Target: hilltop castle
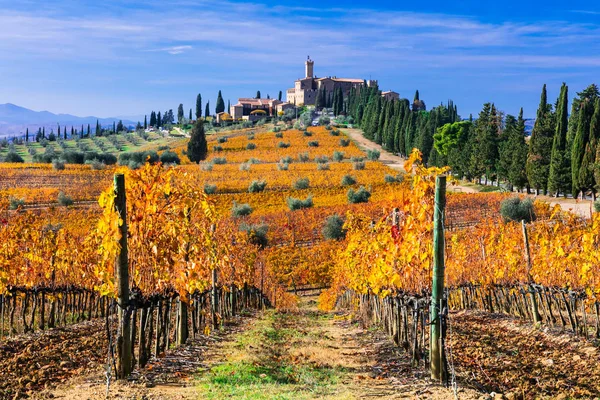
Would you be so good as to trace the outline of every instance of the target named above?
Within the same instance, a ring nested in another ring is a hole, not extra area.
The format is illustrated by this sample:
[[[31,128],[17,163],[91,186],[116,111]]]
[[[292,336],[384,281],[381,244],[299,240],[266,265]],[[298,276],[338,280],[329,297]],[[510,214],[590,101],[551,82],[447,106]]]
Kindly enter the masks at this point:
[[[355,88],[358,92],[362,86],[372,87],[377,85],[377,81],[360,79],[331,77],[317,78],[314,74],[314,61],[308,57],[305,63],[305,77],[300,79],[296,80],[293,88],[287,90],[287,102],[298,106],[305,105],[315,105],[318,92],[324,90],[328,98],[332,98],[335,89],[341,88],[344,98],[348,96],[352,88]],[[386,92],[387,96],[395,97],[393,92]],[[396,93],[396,100],[399,95]]]

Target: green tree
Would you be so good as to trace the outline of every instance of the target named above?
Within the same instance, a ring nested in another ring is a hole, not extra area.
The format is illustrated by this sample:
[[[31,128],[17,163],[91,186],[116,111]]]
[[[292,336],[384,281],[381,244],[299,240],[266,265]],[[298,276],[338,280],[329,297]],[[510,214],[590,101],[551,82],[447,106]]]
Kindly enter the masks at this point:
[[[529,143],[529,149],[526,168],[529,184],[536,190],[536,194],[539,194],[540,190],[547,191],[554,132],[554,117],[552,113],[552,106],[547,103],[547,98],[546,85],[544,85],[542,91],[540,102],[536,115],[536,119]]]
[[[188,143],[187,150],[187,155],[191,161],[197,163],[205,159],[206,159],[208,151],[207,147],[207,143],[204,130],[204,123],[200,117],[196,121],[190,133],[190,139]]]
[[[261,98],[261,94],[259,90],[258,90],[256,94],[256,97],[254,98],[259,99]]]
[[[29,142],[29,132],[28,128],[26,128],[26,132],[25,139],[26,142]]]
[[[122,120],[119,120],[119,121],[116,127],[116,132],[119,133],[125,131],[126,129],[123,123],[122,124]]]
[[[157,120],[156,113],[153,111],[152,111],[150,116],[150,120],[149,125],[153,127],[156,127],[157,125]]]
[[[528,153],[528,146],[525,140],[526,131],[525,130],[525,122],[523,116],[523,110],[521,107],[515,128],[508,133],[507,143],[507,147],[512,153],[512,160],[510,168],[508,172],[508,179],[511,185],[519,189],[528,188],[529,186],[525,169]]]
[[[205,118],[209,117],[210,116],[209,101],[207,101],[205,109]]]
[[[147,129],[148,127],[147,115],[145,115],[144,120],[144,129]]]
[[[188,118],[190,121],[193,120],[192,115],[192,109],[190,108],[189,112],[189,116]]]
[[[580,184],[580,171],[585,154],[592,150],[587,148],[589,141],[590,126],[591,120],[590,116],[593,112],[593,106],[587,98],[586,100],[582,101],[579,107],[577,127],[577,131],[572,144],[571,153],[572,192],[574,197],[578,196],[580,191],[586,189],[585,185]]]
[[[548,184],[548,190],[553,194],[557,196],[562,192],[565,197],[572,188],[571,181],[570,149],[567,146],[568,124],[568,86],[563,82],[557,103],[556,114],[556,128],[552,148]]]
[[[219,89],[217,100],[216,102],[215,113],[218,114],[225,111],[225,106],[223,98],[220,90]]]
[[[177,120],[178,124],[182,124],[181,123],[184,117],[184,111],[183,104],[179,104],[177,114]]]
[[[159,111],[156,117],[156,126],[157,128],[161,128],[162,124],[161,112]]]
[[[282,92],[280,89],[278,96],[278,100],[281,101],[282,101]]]
[[[196,102],[196,108],[195,113],[196,119],[198,119],[202,118],[202,97],[200,93],[197,95]]]
[[[498,148],[498,143],[499,129],[496,109],[494,104],[486,103],[480,113],[475,125],[474,147],[471,156],[471,162],[472,168],[478,178],[485,174],[486,185],[488,180],[494,179],[496,172],[496,165],[499,157]]]

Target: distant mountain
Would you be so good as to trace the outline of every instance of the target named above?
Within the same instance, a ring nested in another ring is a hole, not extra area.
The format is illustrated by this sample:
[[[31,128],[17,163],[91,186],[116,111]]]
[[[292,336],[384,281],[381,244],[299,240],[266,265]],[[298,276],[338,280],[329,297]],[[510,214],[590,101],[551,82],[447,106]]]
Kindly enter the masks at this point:
[[[123,119],[123,124],[130,127],[134,127],[138,122],[117,117],[109,118],[100,118],[92,116],[80,117],[68,114],[56,114],[46,111],[35,111],[9,103],[5,104],[0,104],[0,136],[14,136],[24,134],[26,129],[29,128],[30,133],[38,130],[43,127],[49,132],[56,129],[58,125],[69,128],[72,126],[79,127],[83,124],[87,129],[87,124],[91,125],[93,131],[98,120],[103,127],[111,127],[113,123]]]

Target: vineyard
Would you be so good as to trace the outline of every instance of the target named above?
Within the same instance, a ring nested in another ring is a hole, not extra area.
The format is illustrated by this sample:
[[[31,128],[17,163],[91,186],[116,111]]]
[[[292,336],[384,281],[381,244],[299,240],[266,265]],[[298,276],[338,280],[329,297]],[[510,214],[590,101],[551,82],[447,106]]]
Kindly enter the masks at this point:
[[[189,339],[211,334],[244,310],[271,307],[281,310],[297,310],[301,288],[326,287],[319,300],[321,310],[350,309],[363,323],[381,325],[399,348],[405,349],[414,367],[429,365],[429,325],[437,320],[445,334],[452,311],[475,310],[506,314],[536,324],[559,328],[590,340],[600,337],[599,216],[587,221],[536,201],[534,223],[504,222],[498,212],[506,194],[448,194],[443,214],[446,288],[441,304],[431,304],[434,251],[435,178],[447,173],[447,168],[426,168],[415,150],[400,173],[367,156],[339,131],[318,127],[306,129],[210,136],[210,155],[204,163],[168,167],[148,164],[136,170],[120,167],[95,170],[87,166],[68,166],[59,172],[44,164],[6,165],[0,185],[3,209],[0,233],[0,340],[92,320],[103,321],[109,370],[113,377],[124,377],[165,354],[174,344],[183,346]],[[83,207],[50,205],[62,191],[78,201],[99,199]],[[1,398],[27,391],[9,380],[0,390]],[[335,238],[325,230],[333,216],[341,221]],[[26,204],[9,211],[11,197],[26,198]],[[445,373],[450,380],[453,370],[451,360],[445,359]],[[25,388],[31,390],[41,387],[41,381]]]

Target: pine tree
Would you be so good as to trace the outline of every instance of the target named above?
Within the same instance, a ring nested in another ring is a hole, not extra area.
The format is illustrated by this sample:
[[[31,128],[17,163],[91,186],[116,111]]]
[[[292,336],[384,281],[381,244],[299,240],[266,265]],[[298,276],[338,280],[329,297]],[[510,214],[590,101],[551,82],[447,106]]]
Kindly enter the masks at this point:
[[[179,104],[177,114],[177,120],[178,124],[182,124],[181,123],[184,117],[184,113],[183,104]]]
[[[224,112],[225,108],[224,99],[223,101],[222,95],[220,90],[219,89],[217,100],[216,102],[215,113],[218,114],[222,112]],[[256,93],[259,94],[261,93]]]
[[[536,189],[536,194],[539,194],[540,190],[545,192],[548,187],[548,182],[554,132],[554,117],[552,114],[552,106],[547,103],[547,98],[546,85],[544,85],[542,91],[540,102],[536,115],[536,119],[529,143],[529,149],[526,170],[529,182],[532,187]]]
[[[204,124],[201,119],[197,119],[195,124],[190,133],[190,139],[188,143],[187,150],[187,155],[190,161],[197,163],[205,159],[206,159],[208,151],[207,148],[207,143],[204,130]]]
[[[571,189],[570,150],[567,146],[568,124],[568,87],[563,82],[557,103],[556,114],[556,129],[553,141],[548,184],[548,190],[553,194],[557,196],[562,192],[565,197]]]
[[[196,106],[195,115],[197,120],[202,118],[202,97],[200,93],[197,96],[196,102]]]
[[[208,118],[210,115],[209,105],[209,101],[207,101],[205,109],[205,118]]]

